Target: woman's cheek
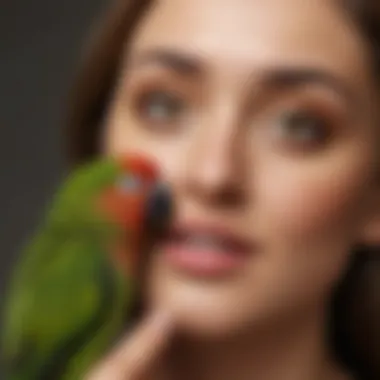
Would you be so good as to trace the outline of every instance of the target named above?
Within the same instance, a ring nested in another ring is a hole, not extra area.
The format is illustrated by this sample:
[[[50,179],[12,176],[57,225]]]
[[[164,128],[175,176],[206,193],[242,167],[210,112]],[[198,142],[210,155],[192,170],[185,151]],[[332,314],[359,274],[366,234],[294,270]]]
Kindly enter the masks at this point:
[[[323,166],[297,165],[284,162],[275,166],[256,168],[256,211],[252,213],[251,223],[253,231],[257,228],[257,235],[263,246],[263,260],[259,272],[262,286],[255,286],[272,299],[284,305],[289,305],[301,299],[306,303],[324,296],[329,292],[345,271],[352,245],[356,243],[355,234],[358,227],[358,215],[365,182],[364,173],[360,166],[344,166],[337,170],[338,165]],[[251,273],[256,273],[253,268]]]
[[[261,199],[258,203],[262,208],[262,212],[267,228],[277,232],[284,237],[300,240],[308,239],[310,243],[318,240],[345,239],[347,244],[355,243],[349,239],[354,239],[354,234],[363,200],[366,179],[365,172],[357,162],[350,166],[350,160],[346,165],[342,166],[333,162],[313,168],[306,165],[298,167],[293,166],[288,168],[283,167],[278,171],[268,168],[263,175],[261,191]]]

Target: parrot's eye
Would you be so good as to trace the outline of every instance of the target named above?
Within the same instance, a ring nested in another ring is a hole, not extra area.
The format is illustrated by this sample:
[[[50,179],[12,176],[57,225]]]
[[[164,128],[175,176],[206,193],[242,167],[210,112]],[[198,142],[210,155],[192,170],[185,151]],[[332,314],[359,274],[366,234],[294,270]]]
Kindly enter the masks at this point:
[[[117,183],[117,188],[121,190],[122,192],[126,193],[130,193],[138,191],[143,187],[143,183],[142,180],[137,177],[133,176],[125,176],[127,177],[122,177]]]

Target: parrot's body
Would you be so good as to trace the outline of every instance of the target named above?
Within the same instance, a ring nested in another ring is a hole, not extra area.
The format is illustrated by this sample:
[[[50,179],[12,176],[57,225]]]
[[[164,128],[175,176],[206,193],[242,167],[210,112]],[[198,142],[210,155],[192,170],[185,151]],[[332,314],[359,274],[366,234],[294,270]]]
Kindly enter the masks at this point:
[[[87,372],[107,351],[115,338],[122,330],[134,299],[136,283],[133,274],[144,222],[147,217],[145,208],[149,193],[157,183],[156,172],[145,161],[128,159],[120,160],[108,159],[96,162],[81,168],[70,178],[55,199],[40,231],[21,257],[11,282],[6,305],[3,332],[3,356],[8,374],[6,380],[82,380]]]

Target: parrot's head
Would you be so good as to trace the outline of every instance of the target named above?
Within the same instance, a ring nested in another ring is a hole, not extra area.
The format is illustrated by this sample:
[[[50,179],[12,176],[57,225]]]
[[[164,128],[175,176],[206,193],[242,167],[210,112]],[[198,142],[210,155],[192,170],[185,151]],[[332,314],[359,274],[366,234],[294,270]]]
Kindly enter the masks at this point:
[[[114,179],[111,185],[105,188],[100,195],[102,206],[108,217],[121,226],[125,226],[129,230],[134,230],[146,227],[153,228],[159,228],[164,224],[170,212],[170,197],[168,189],[161,180],[158,169],[151,161],[144,157],[133,155],[120,157],[115,160],[117,168]]]
[[[124,238],[117,248],[117,255],[119,260],[128,260],[127,267],[133,264],[136,258],[130,256],[142,249],[142,244],[153,237],[157,237],[165,231],[170,219],[172,208],[172,202],[168,187],[162,181],[158,169],[151,160],[141,156],[132,155],[115,158],[116,167],[112,184],[103,188],[99,198],[101,208],[108,222],[115,223],[124,234]],[[124,255],[126,250],[130,255]]]

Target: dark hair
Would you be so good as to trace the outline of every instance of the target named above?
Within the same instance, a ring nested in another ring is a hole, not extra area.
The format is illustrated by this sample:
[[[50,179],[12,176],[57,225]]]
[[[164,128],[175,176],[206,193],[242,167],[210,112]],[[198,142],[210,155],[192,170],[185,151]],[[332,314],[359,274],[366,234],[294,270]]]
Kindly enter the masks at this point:
[[[67,153],[72,167],[88,160],[98,155],[100,130],[111,97],[113,93],[117,75],[124,51],[137,24],[143,15],[153,4],[153,0],[117,0],[107,13],[89,42],[72,94],[67,127]],[[329,333],[333,348],[339,360],[361,378],[379,380],[380,376],[380,253],[374,249],[362,248],[352,255],[352,262],[347,273],[339,285],[332,304],[330,329]],[[373,56],[373,65],[376,76],[380,79],[380,7],[377,0],[341,0],[342,5],[355,22],[361,32],[368,42]]]

